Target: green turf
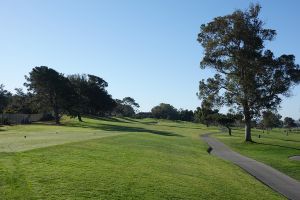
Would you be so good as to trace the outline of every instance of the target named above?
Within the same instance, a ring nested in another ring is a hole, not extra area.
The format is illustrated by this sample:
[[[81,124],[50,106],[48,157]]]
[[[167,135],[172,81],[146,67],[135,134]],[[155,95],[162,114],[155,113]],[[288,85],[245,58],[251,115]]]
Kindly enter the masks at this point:
[[[263,162],[277,169],[298,180],[300,180],[300,161],[290,160],[289,157],[295,155],[300,155],[300,132],[291,132],[287,136],[283,129],[274,129],[270,131],[265,131],[254,129],[252,131],[252,138],[256,143],[244,143],[244,129],[234,129],[233,132],[233,136],[229,136],[225,133],[226,134],[218,134],[214,136],[227,144],[235,150],[245,155],[255,159]],[[260,134],[261,138],[258,137]]]
[[[122,134],[122,132],[109,132],[101,130],[97,130],[92,128],[80,129],[76,127],[58,126],[50,125],[46,127],[43,125],[38,124],[34,125],[28,125],[24,126],[20,125],[14,126],[8,126],[4,128],[1,128],[0,135],[0,152],[14,152],[27,150],[49,146],[57,145],[66,143],[79,141],[84,140],[106,137]]]
[[[205,127],[191,123],[162,121],[150,119],[141,120],[112,118],[99,120],[87,119],[82,123],[64,118],[63,122],[65,126],[35,125],[4,127],[0,133],[2,139],[8,137],[7,141],[12,142],[16,137],[17,143],[15,147],[16,151],[7,152],[7,145],[1,143],[0,164],[0,199],[147,199],[282,199],[282,197],[237,167],[231,164],[209,155],[206,151],[207,145],[199,139],[199,134],[207,132]],[[110,137],[94,138],[93,133]],[[54,134],[56,138],[48,142],[49,134]],[[27,151],[23,151],[17,145],[26,146]],[[22,144],[20,137],[24,139],[24,135],[29,135]],[[41,140],[36,139],[41,133]],[[34,142],[30,143],[31,138]]]

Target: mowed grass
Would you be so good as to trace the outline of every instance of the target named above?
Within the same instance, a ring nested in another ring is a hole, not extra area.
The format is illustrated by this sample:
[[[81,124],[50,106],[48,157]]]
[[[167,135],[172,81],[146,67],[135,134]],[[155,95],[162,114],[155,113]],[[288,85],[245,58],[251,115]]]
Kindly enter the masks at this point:
[[[244,129],[233,129],[233,136],[228,136],[226,133],[222,134],[216,134],[215,137],[216,137],[237,151],[244,155],[248,156],[257,160],[265,163],[275,168],[300,181],[300,161],[290,160],[289,157],[295,155],[300,155],[300,132],[290,132],[287,136],[283,129],[274,129],[270,131],[265,131],[254,129],[252,131],[252,138],[256,143],[244,143]],[[258,137],[260,134],[261,138]]]
[[[59,126],[51,125],[46,126],[42,124],[34,124],[32,125],[22,125],[8,126],[0,128],[0,152],[12,152],[23,151],[43,147],[56,145],[73,142],[85,140],[106,137],[122,134],[123,132],[106,131],[100,129],[98,130],[92,127],[86,127],[85,129],[64,125]],[[87,124],[83,123],[82,127]]]
[[[0,164],[0,199],[134,199],[282,199],[282,197],[237,167],[231,164],[209,155],[206,151],[208,146],[199,139],[199,135],[208,131],[204,126],[198,125],[192,123],[176,122],[148,119],[142,120],[113,118],[97,120],[93,119],[84,119],[84,124],[64,117],[63,126],[41,125],[14,126],[1,128],[1,140],[8,137],[7,141],[13,144],[13,138],[16,138],[15,151],[7,150],[6,144],[1,143]],[[110,137],[95,138],[93,133]],[[25,143],[20,142],[19,136],[24,140],[24,135],[28,135]],[[30,139],[34,140],[32,147],[30,145]],[[27,146],[18,148],[18,144]],[[38,135],[41,135],[41,140],[37,140]],[[55,135],[55,139],[51,140],[53,136],[49,134]],[[31,150],[21,151],[22,148]],[[47,143],[50,136],[51,142]],[[39,145],[39,141],[44,145]]]

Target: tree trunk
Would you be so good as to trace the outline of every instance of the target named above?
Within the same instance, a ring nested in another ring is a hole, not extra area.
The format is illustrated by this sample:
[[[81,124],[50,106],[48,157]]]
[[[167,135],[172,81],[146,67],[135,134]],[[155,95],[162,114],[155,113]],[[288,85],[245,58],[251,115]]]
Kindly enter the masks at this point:
[[[59,113],[57,106],[55,106],[54,109],[54,114],[55,122],[56,124],[60,124],[60,120]]]
[[[83,121],[80,114],[77,115],[79,122],[83,122]]]
[[[230,127],[228,126],[225,127],[228,129],[229,136],[232,136],[232,131]]]
[[[243,110],[245,121],[245,141],[248,142],[252,142],[251,133],[251,116],[249,106],[247,101],[245,101],[243,105]]]
[[[250,116],[246,117],[245,115],[245,141],[248,142],[248,141],[250,142],[252,141],[251,134],[251,120]]]

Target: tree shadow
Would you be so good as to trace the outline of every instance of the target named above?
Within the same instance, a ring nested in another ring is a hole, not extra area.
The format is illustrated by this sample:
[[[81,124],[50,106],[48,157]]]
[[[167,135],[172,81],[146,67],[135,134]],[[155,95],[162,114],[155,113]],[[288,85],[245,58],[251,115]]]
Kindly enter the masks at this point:
[[[105,117],[91,116],[85,116],[88,118],[100,120],[105,121],[114,122],[127,123],[131,123],[126,121],[125,121],[117,119],[118,118],[109,117]]]
[[[171,125],[166,125],[162,124],[161,126],[163,126],[173,128],[189,129],[193,129],[198,130],[207,129],[205,128],[200,128],[202,127],[195,128],[197,127],[191,127],[177,126],[173,125],[175,126]]]
[[[119,132],[141,132],[154,134],[164,136],[168,136],[185,137],[183,136],[175,133],[164,131],[162,131],[147,129],[139,127],[130,127],[117,125],[101,124],[94,125],[86,124],[65,124],[65,126],[70,127],[71,127],[90,128],[98,130],[110,131]]]
[[[300,141],[298,140],[286,139],[282,138],[278,138],[264,137],[264,135],[261,135],[263,139],[268,139],[273,140],[284,141],[291,142],[300,143]]]
[[[127,117],[124,117],[120,118],[130,122],[141,123],[141,122]],[[128,122],[127,121],[127,123],[128,123]]]
[[[159,123],[155,121],[151,121],[153,122],[139,122],[146,125],[157,125]]]
[[[122,119],[126,120],[130,122],[143,124],[148,125],[154,125],[158,123],[157,121],[153,121],[147,122],[140,121],[127,117],[123,117],[120,119]]]
[[[266,145],[271,146],[284,148],[296,150],[300,150],[300,148],[292,147],[281,145],[271,144],[260,142],[253,141],[252,143]]]
[[[285,141],[292,142],[300,143],[300,141],[288,139],[281,139],[275,138],[273,139]]]

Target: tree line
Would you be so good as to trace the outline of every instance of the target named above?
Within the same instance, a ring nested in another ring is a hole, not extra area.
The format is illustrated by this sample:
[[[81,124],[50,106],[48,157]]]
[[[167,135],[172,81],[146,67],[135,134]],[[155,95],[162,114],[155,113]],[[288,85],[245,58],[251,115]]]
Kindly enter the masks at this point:
[[[29,74],[25,76],[26,81],[24,85],[27,89],[26,93],[20,88],[16,88],[14,94],[6,90],[2,84],[0,86],[0,113],[20,113],[25,114],[46,113],[45,120],[54,119],[58,125],[60,122],[61,116],[65,114],[82,121],[82,116],[112,116],[123,117],[146,118],[151,118],[186,121],[205,124],[206,126],[215,125],[225,126],[231,136],[231,130],[233,126],[240,126],[245,123],[243,113],[231,110],[226,114],[220,113],[218,109],[212,109],[211,102],[203,100],[201,106],[195,110],[177,109],[171,105],[166,103],[162,103],[152,108],[150,112],[139,112],[139,104],[131,97],[125,97],[122,99],[113,99],[106,89],[109,85],[105,80],[97,76],[89,74],[81,74],[65,75],[45,66],[34,67]],[[268,130],[277,127],[293,128],[298,126],[297,121],[289,117],[281,121],[281,117],[278,113],[271,111],[264,111],[261,118],[252,121],[252,126]]]
[[[185,109],[177,109],[170,104],[162,103],[152,108],[151,112],[139,112],[139,104],[131,97],[125,97],[122,99],[113,99],[106,89],[109,85],[105,80],[97,76],[89,74],[81,74],[65,75],[53,69],[46,66],[33,67],[33,69],[25,77],[26,82],[23,84],[27,89],[26,93],[20,88],[16,88],[14,94],[6,90],[3,84],[0,85],[0,113],[15,113],[28,114],[45,113],[45,120],[54,120],[59,125],[61,117],[65,114],[82,121],[82,116],[108,116],[163,119],[189,121],[195,121],[195,116],[194,111]]]
[[[231,135],[231,131],[232,127],[241,127],[245,125],[245,120],[244,116],[242,112],[236,112],[231,108],[226,114],[220,113],[218,109],[211,109],[202,101],[202,105],[196,109],[195,114],[195,118],[196,122],[199,122],[206,125],[207,127],[211,125],[218,125],[226,127],[228,130],[229,135]],[[274,128],[283,128],[291,130],[291,129],[300,127],[300,119],[296,120],[290,117],[286,117],[282,119],[282,116],[276,111],[268,110],[263,111],[261,116],[251,120],[251,127],[264,130],[271,130]]]
[[[46,113],[49,118],[53,118],[58,125],[63,114],[66,114],[72,117],[77,117],[79,121],[82,121],[82,116],[86,115],[103,116],[134,116],[139,106],[132,97],[125,97],[123,100],[113,99],[106,89],[108,87],[108,83],[103,79],[97,76],[89,74],[81,74],[65,75],[53,69],[46,66],[41,66],[35,67],[25,77],[26,81],[23,85],[27,88],[27,92],[25,92],[20,88],[16,88],[14,94],[6,90],[3,84],[0,85],[0,113],[20,113],[25,114]]]

